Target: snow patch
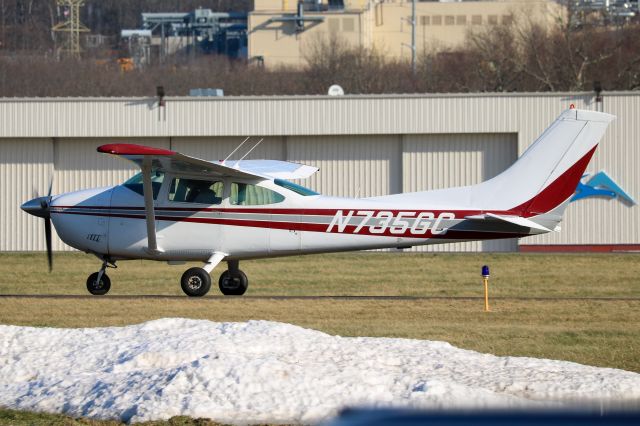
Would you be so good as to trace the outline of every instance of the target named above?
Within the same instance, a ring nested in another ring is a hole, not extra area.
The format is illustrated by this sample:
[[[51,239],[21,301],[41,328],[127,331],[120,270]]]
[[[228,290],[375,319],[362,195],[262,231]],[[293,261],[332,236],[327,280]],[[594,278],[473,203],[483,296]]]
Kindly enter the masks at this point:
[[[457,348],[445,342],[387,338],[344,338],[287,324],[264,321],[225,323],[185,319],[162,319],[132,326],[86,329],[65,329],[0,326],[0,406],[17,409],[65,413],[74,416],[131,421],[166,419],[178,415],[211,418],[221,422],[238,423],[274,422],[307,423],[332,417],[343,406],[397,406],[423,408],[493,408],[546,406],[583,400],[627,401],[640,399],[640,375],[620,370],[591,367],[569,362],[520,357],[500,357]]]

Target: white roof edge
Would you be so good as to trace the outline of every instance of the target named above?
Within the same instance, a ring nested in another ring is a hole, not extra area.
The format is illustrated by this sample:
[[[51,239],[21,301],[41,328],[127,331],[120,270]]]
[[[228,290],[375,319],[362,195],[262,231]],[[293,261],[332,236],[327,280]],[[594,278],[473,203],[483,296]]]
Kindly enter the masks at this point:
[[[578,98],[595,96],[593,92],[473,92],[469,93],[403,93],[375,94],[347,94],[337,97],[324,94],[312,95],[305,94],[299,95],[259,95],[237,96],[207,97],[175,96],[167,96],[164,100],[199,102],[253,100],[302,100],[317,99],[348,100],[371,99],[387,99],[406,98],[410,99],[423,98],[483,98],[498,97],[502,98],[521,97],[554,97],[561,96]],[[78,97],[0,97],[0,102],[77,102],[96,101],[115,102],[147,100],[153,102],[158,99],[154,94],[144,96],[102,97],[98,96]],[[609,91],[602,92],[602,96],[610,95],[621,96],[638,96],[638,91]]]

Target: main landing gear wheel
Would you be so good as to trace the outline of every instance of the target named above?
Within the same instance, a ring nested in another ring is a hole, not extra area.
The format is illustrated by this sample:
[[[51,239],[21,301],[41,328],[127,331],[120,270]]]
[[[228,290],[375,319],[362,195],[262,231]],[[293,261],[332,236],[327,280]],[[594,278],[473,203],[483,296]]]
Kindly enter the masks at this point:
[[[110,289],[111,283],[109,278],[106,273],[102,273],[100,280],[98,281],[99,272],[93,272],[88,278],[86,283],[87,289],[91,294],[96,296],[105,295]]]
[[[211,279],[209,273],[202,268],[196,267],[188,269],[182,276],[181,283],[182,289],[187,296],[192,297],[201,297],[207,294],[211,286]]]
[[[248,285],[248,278],[241,270],[237,270],[232,272],[228,270],[221,274],[219,281],[219,288],[221,292],[225,295],[234,295],[238,296],[242,295],[247,291]]]

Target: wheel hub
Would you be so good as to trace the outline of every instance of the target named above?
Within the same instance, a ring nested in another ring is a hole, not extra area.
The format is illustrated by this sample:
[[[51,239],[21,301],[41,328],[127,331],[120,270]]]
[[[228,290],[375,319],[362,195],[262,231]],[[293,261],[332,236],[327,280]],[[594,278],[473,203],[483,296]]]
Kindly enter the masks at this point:
[[[238,287],[239,285],[239,279],[236,277],[229,277],[224,280],[223,281],[223,286],[226,288],[230,289],[234,289]]]
[[[188,279],[188,285],[191,290],[198,290],[202,285],[202,279],[197,276],[193,276]]]

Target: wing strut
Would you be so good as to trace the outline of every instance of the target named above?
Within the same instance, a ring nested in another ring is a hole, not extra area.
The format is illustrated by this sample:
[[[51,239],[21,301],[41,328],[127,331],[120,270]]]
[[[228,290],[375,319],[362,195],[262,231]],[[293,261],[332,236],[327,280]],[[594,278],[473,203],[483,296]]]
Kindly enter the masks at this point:
[[[151,179],[152,167],[152,157],[149,155],[144,155],[142,163],[143,187],[145,206],[148,245],[147,250],[152,254],[162,253],[164,250],[160,249],[157,245],[155,221],[154,201],[153,198],[153,188]]]

